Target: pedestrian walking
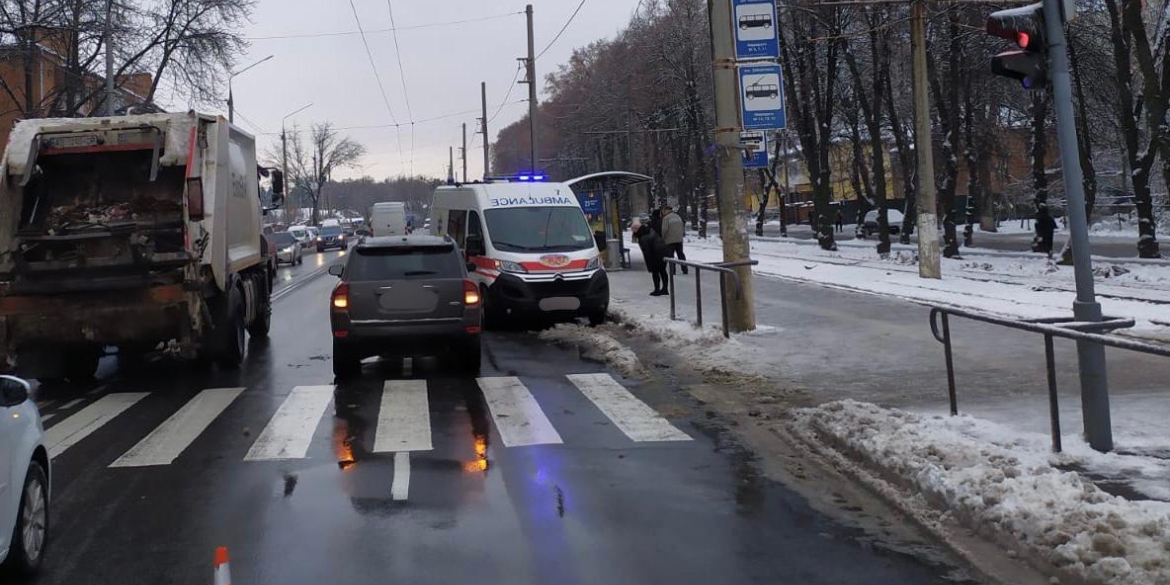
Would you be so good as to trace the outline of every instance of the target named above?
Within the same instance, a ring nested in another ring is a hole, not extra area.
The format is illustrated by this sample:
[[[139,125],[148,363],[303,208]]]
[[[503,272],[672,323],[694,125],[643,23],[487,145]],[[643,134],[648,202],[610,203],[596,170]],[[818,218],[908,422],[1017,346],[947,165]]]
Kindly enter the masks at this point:
[[[1054,235],[1057,225],[1054,219],[1047,213],[1041,213],[1036,221],[1036,229],[1038,241],[1034,247],[1034,251],[1042,252],[1051,257],[1053,248]]]
[[[665,259],[667,255],[667,247],[661,236],[649,225],[643,224],[636,229],[634,236],[641,250],[648,270],[651,274],[654,288],[650,295],[655,296],[669,295],[668,285],[669,279],[666,269]]]
[[[836,231],[839,233],[843,232],[843,214],[841,210],[842,209],[838,209],[836,213]]]
[[[664,211],[661,219],[662,223],[662,237],[667,247],[667,252],[666,257],[675,257],[685,262],[686,258],[683,248],[683,244],[685,229],[685,225],[680,215],[674,211],[672,206],[668,205],[664,207]],[[689,269],[685,266],[682,266],[682,273],[687,274]]]

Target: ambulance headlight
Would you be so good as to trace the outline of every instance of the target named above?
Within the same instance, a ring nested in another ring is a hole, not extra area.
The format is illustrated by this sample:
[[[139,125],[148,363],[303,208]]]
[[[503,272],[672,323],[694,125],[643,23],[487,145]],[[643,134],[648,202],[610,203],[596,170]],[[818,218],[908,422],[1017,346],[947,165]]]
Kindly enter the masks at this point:
[[[595,256],[589,260],[585,267],[585,270],[594,270],[600,268],[600,256]]]
[[[516,262],[507,260],[496,260],[497,269],[503,272],[516,273],[526,273],[527,271],[522,265]]]

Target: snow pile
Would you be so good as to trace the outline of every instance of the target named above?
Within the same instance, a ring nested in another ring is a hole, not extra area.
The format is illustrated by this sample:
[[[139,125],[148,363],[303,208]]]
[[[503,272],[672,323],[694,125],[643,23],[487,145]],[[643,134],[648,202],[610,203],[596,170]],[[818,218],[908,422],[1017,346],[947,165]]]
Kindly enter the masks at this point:
[[[644,375],[644,368],[635,353],[601,328],[590,328],[575,324],[559,324],[553,328],[540,332],[539,337],[544,340],[569,345],[574,345],[580,348],[584,357],[606,363],[625,376],[636,377]]]
[[[1136,502],[1108,494],[1073,472],[1062,471],[1051,465],[1053,456],[1030,441],[1019,441],[1013,432],[990,434],[994,425],[966,417],[924,416],[853,401],[842,401],[794,411],[793,430],[804,439],[826,443],[855,459],[903,491],[912,493],[980,533],[1024,550],[1067,575],[1109,585],[1159,585],[1170,583],[1170,504],[1162,502]]]

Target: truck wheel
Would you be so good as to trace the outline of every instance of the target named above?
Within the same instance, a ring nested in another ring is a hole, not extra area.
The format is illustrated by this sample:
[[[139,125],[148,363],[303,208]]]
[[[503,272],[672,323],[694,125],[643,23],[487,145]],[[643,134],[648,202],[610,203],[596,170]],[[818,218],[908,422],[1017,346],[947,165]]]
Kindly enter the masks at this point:
[[[16,523],[4,568],[21,577],[30,577],[36,574],[41,567],[48,542],[49,515],[48,506],[48,483],[46,473],[39,463],[33,461],[29,465],[24,484],[16,519]]]
[[[272,306],[271,308],[270,289],[266,285],[268,279],[257,279],[258,290],[256,292],[260,299],[258,304],[256,317],[248,327],[248,332],[251,336],[259,338],[267,337],[270,330]],[[259,289],[263,286],[263,291]]]
[[[218,332],[220,344],[217,361],[222,368],[238,368],[243,360],[246,351],[245,342],[245,315],[243,298],[238,288],[233,287],[229,293],[223,317]]]
[[[75,384],[83,384],[93,381],[102,355],[99,351],[86,349],[69,352],[64,356],[63,373],[66,379]]]

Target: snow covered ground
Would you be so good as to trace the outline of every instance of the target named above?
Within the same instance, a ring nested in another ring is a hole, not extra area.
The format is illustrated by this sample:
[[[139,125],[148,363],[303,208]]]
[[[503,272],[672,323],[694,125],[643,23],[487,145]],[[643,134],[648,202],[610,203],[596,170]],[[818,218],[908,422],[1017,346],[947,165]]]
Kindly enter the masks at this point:
[[[872,242],[841,242],[837,252],[823,251],[814,242],[753,239],[752,258],[760,262],[755,271],[761,274],[874,294],[887,295],[917,302],[937,303],[1023,318],[1066,316],[1071,312],[1072,293],[1075,289],[1071,267],[1057,265],[1043,258],[1025,258],[993,252],[965,252],[962,260],[943,259],[943,280],[919,279],[915,253],[909,248],[897,248],[888,260],[877,257]],[[1106,313],[1111,316],[1133,317],[1138,323],[1135,328],[1124,333],[1153,340],[1170,341],[1170,263],[1098,259],[1094,262],[1098,293]],[[718,238],[704,240],[692,239],[685,245],[689,259],[702,262],[717,262],[723,259]]]
[[[970,417],[926,416],[853,401],[841,401],[795,411],[788,427],[806,441],[832,449],[862,469],[856,476],[921,515],[926,508],[949,516],[1007,547],[1058,568],[1063,575],[1110,585],[1156,585],[1170,583],[1170,503],[1132,500],[1109,494],[1068,468],[1091,466],[1148,466],[1149,460],[1119,455],[1103,455],[1073,444],[1063,456],[1049,453],[1046,440],[1022,435],[995,424]]]

